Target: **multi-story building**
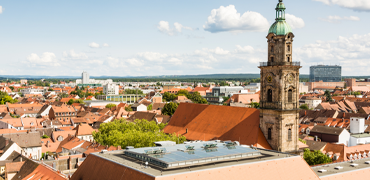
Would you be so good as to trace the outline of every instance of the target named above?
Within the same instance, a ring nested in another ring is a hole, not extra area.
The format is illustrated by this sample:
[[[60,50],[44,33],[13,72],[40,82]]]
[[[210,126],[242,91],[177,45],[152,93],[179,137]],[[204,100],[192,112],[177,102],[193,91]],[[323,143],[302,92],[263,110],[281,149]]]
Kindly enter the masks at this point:
[[[109,84],[103,85],[103,93],[106,95],[118,95],[119,93],[119,86],[113,83]]]
[[[89,78],[89,74],[87,72],[83,71],[82,76],[82,84],[89,84],[90,80]]]
[[[338,82],[342,81],[341,70],[341,66],[335,65],[319,65],[315,66],[311,66],[310,69],[310,82],[316,82],[320,81],[327,82]]]
[[[181,88],[181,83],[177,82],[174,82],[170,81],[172,82],[167,82],[163,83],[163,90],[169,90],[177,88]]]
[[[20,92],[24,95],[28,94],[37,95],[39,94],[42,95],[48,90],[44,89],[38,89],[29,88],[25,89],[21,89],[21,90]]]
[[[20,82],[22,85],[26,85],[27,83],[27,79],[21,79]]]
[[[55,120],[54,119],[65,122],[70,122],[71,118],[73,118],[77,116],[77,111],[73,106],[69,106],[64,104],[60,106],[55,106],[53,105],[50,110],[49,115],[49,119]]]

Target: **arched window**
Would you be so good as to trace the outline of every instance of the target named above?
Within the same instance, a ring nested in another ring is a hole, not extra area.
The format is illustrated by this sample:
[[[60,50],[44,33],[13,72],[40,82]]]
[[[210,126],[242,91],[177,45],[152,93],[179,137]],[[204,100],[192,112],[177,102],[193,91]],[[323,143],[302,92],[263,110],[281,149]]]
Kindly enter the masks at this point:
[[[271,62],[274,62],[274,57],[271,57]]]
[[[267,93],[268,97],[268,102],[272,102],[272,91],[270,88],[268,91],[268,95]]]
[[[272,138],[272,132],[271,128],[268,128],[268,139],[271,140]]]
[[[274,46],[271,46],[271,52],[274,52]]]
[[[293,97],[291,96],[293,96],[291,88],[288,92],[288,102],[291,103],[293,99]]]
[[[287,47],[287,51],[290,52],[290,46],[288,45]]]
[[[290,128],[288,131],[288,141],[291,141],[292,139],[292,130]]]
[[[290,57],[287,57],[287,61],[290,62]]]

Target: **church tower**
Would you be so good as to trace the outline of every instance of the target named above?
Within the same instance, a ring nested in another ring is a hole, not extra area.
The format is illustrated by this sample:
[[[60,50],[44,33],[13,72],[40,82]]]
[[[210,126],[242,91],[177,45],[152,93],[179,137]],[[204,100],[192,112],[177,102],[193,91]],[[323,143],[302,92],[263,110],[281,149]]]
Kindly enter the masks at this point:
[[[280,0],[276,7],[276,21],[270,28],[267,36],[268,50],[268,58],[267,62],[261,62],[259,67],[260,69],[261,80],[260,103],[260,127],[270,146],[275,150],[283,152],[289,152],[294,153],[298,151],[299,101],[299,76],[300,62],[293,62],[293,58],[292,54],[293,48],[293,40],[294,36],[291,28],[285,20],[285,11],[286,9],[283,0]]]

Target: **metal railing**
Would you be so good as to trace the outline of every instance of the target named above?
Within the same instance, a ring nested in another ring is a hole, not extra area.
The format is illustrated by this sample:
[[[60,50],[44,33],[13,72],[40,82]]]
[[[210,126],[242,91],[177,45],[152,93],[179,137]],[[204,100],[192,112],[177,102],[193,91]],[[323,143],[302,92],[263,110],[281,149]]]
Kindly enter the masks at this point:
[[[260,67],[271,66],[281,66],[285,65],[294,66],[300,66],[300,62],[299,61],[297,62],[260,62]]]

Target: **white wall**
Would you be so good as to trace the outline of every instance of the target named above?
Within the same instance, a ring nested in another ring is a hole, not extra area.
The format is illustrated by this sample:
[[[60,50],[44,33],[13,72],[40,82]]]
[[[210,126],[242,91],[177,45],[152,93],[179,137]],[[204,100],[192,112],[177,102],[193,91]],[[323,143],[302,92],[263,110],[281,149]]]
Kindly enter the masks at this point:
[[[364,137],[358,138],[351,136],[350,139],[349,147],[351,146],[355,146],[361,144],[366,144],[370,143],[370,137]]]
[[[350,132],[353,134],[359,134],[364,133],[365,129],[365,118],[357,117],[351,117],[350,122]]]
[[[16,143],[13,143],[7,151],[5,152],[4,153],[0,158],[0,160],[6,160],[6,157],[7,159],[12,152],[13,154],[13,151],[15,151],[19,153],[21,153],[21,149],[22,150]]]
[[[338,144],[344,144],[348,146],[350,138],[350,134],[345,128],[342,133],[339,135]]]
[[[41,146],[39,147],[31,147],[23,148],[23,153],[26,157],[30,157],[31,154],[32,157],[30,158],[37,160],[39,160],[41,158],[41,154],[42,150]]]
[[[147,107],[145,105],[141,104],[137,107],[137,111],[147,111]]]

